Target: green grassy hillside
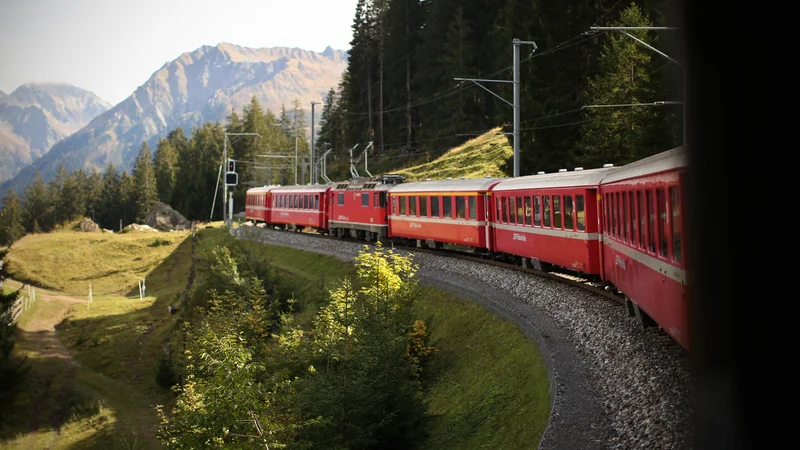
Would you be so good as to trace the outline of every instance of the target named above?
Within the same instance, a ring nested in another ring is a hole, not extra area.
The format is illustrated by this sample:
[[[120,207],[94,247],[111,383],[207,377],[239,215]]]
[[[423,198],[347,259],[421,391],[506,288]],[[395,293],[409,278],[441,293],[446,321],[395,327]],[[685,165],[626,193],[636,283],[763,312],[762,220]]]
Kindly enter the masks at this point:
[[[513,149],[508,143],[506,136],[502,134],[501,129],[497,128],[450,150],[438,158],[432,161],[393,172],[405,176],[408,182],[429,179],[459,178],[506,177],[510,175],[503,172],[502,166],[513,154]]]

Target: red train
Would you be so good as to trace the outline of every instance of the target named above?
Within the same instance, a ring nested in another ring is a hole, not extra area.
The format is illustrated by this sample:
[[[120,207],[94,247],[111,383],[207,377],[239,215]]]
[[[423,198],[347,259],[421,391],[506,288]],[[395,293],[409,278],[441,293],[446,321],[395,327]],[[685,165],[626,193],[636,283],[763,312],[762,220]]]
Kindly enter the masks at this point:
[[[300,231],[307,228],[336,236],[368,240],[398,240],[420,247],[441,248],[445,245],[457,246],[494,258],[506,258],[526,267],[575,272],[625,296],[629,314],[638,318],[643,325],[658,325],[688,351],[690,344],[688,310],[689,292],[684,223],[686,204],[684,195],[687,160],[683,146],[624,166],[543,174],[512,178],[492,178],[404,182],[400,177],[389,175],[326,185],[290,186],[272,186],[250,189],[247,193],[246,218],[275,227]]]

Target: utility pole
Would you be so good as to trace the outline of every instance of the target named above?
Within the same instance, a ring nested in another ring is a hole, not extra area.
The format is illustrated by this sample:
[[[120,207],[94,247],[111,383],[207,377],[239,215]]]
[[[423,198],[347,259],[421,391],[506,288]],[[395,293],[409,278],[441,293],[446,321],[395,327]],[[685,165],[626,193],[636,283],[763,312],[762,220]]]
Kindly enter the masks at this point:
[[[531,54],[539,48],[534,41],[522,41],[514,37],[512,41],[513,47],[513,80],[499,80],[485,79],[463,78],[454,78],[454,80],[465,81],[470,81],[498,98],[513,108],[513,114],[514,128],[513,132],[514,140],[513,144],[514,154],[514,172],[513,177],[519,177],[519,146],[520,136],[519,132],[520,112],[520,66],[519,49],[521,44],[529,44],[533,46],[533,50]],[[513,103],[509,102],[479,83],[479,82],[513,83]]]
[[[296,133],[295,138],[295,157],[294,178],[294,185],[297,185],[298,173],[298,137]]]
[[[311,151],[310,178],[311,184],[316,184],[316,180],[318,173],[314,171],[315,161],[314,157],[315,145],[315,109],[315,105],[320,103],[312,100],[311,105]]]
[[[227,152],[227,136],[259,136],[259,133],[229,133],[225,132],[224,135],[223,158],[222,165],[227,164],[228,159]],[[232,205],[228,206],[226,202],[228,195],[228,185],[229,184],[225,183],[223,189],[223,221],[225,221],[225,213],[226,209],[230,209],[232,212]],[[231,204],[232,202],[232,191],[231,193]],[[231,218],[231,226],[232,224],[232,216]],[[213,210],[212,213],[213,216]]]

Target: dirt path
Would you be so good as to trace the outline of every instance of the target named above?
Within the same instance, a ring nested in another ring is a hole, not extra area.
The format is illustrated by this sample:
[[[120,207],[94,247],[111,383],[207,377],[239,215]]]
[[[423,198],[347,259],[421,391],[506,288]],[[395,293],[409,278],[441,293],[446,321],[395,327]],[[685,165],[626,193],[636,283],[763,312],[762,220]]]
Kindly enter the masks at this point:
[[[0,440],[0,448],[18,449],[38,448],[47,449],[74,448],[75,439],[86,439],[84,443],[96,449],[101,439],[119,431],[104,431],[105,437],[96,439],[92,437],[102,431],[91,431],[87,425],[83,425],[84,431],[76,431],[74,426],[66,434],[62,434],[62,427],[70,422],[70,410],[76,391],[102,398],[111,409],[118,424],[122,421],[139,430],[150,425],[150,421],[142,419],[143,414],[150,412],[150,408],[133,387],[119,380],[111,378],[79,363],[60,339],[56,326],[64,321],[76,305],[86,305],[87,299],[72,296],[36,287],[36,302],[19,316],[17,322],[18,341],[14,351],[27,356],[34,382],[30,387],[34,389],[25,405],[25,420],[20,431],[24,436],[9,442]],[[158,442],[147,433],[139,436],[139,445],[145,448],[159,448]],[[24,284],[11,280],[5,280],[6,288],[19,289]],[[24,291],[27,296],[27,287]]]
[[[71,304],[86,303],[86,300],[53,293],[42,289],[36,288],[36,302],[47,302],[52,304],[45,307],[38,305],[37,311],[45,311],[47,314],[35,314],[18,324],[18,329],[23,332],[27,332],[31,336],[36,336],[35,340],[30,340],[27,350],[32,350],[42,357],[47,358],[58,358],[68,362],[73,365],[79,367],[79,363],[73,359],[70,353],[58,337],[55,326],[62,321],[67,315]],[[17,290],[22,284],[13,280],[6,280],[7,287]]]

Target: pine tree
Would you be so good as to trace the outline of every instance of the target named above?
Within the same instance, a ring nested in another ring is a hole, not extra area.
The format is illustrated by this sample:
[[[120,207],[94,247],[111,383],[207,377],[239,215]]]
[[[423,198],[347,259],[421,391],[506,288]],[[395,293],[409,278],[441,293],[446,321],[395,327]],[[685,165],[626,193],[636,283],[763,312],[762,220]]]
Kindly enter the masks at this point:
[[[655,107],[629,107],[625,108],[597,108],[588,110],[581,140],[582,160],[594,167],[607,163],[622,165],[665,149],[660,147],[652,138],[658,133]],[[601,72],[589,81],[588,96],[590,103],[605,105],[646,103],[658,100],[654,98],[650,76],[651,68],[651,52],[626,35],[616,33],[607,35],[603,50],[598,60]],[[635,3],[621,12],[614,26],[629,26],[644,27],[653,26],[651,22]],[[639,39],[652,45],[654,39],[646,30],[631,30],[630,33]]]
[[[124,227],[135,222],[138,214],[138,187],[136,186],[134,177],[128,175],[127,171],[124,171],[120,178],[120,217],[122,221],[122,226]]]
[[[168,139],[161,138],[156,150],[154,168],[157,187],[157,191],[159,200],[168,204],[171,202],[178,168],[178,154]]]
[[[85,194],[85,210],[84,215],[88,216],[96,223],[100,220],[103,202],[103,194],[104,186],[102,177],[96,168],[92,168],[92,174],[86,179],[86,185],[84,190]]]
[[[11,246],[26,233],[23,224],[23,212],[18,198],[11,188],[3,199],[3,207],[0,211],[0,245],[4,245]]]
[[[284,104],[282,104],[280,114],[278,118],[278,123],[285,136],[289,139],[293,140],[295,135],[293,131],[293,122],[286,109]]]
[[[100,223],[103,228],[114,230],[119,230],[119,223],[122,218],[123,198],[122,192],[121,179],[113,163],[110,162],[103,175],[103,189],[101,199],[101,205],[99,215]]]
[[[66,192],[64,190],[65,186],[68,182],[69,175],[63,163],[58,168],[55,178],[48,183],[48,187],[53,203],[53,215],[54,225],[59,225],[69,220],[68,216],[70,205],[72,201],[72,190],[68,188]],[[68,194],[71,197],[67,198]]]
[[[133,193],[134,212],[134,220],[139,221],[143,221],[149,210],[158,199],[157,184],[152,159],[152,155],[146,142],[144,142],[135,162],[132,173],[134,194]]]
[[[23,207],[24,205],[24,223],[27,230],[36,232],[34,225],[38,225],[39,229],[44,232],[50,231],[55,223],[54,216],[53,198],[50,190],[44,182],[40,173],[37,171],[34,176],[34,182],[24,188]]]

